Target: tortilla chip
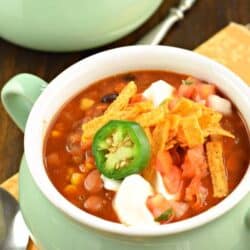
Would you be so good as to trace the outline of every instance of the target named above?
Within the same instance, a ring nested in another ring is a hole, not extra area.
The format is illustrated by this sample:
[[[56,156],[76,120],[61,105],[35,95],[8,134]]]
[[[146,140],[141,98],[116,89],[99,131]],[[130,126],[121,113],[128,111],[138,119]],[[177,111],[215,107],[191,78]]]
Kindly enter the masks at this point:
[[[213,196],[217,198],[221,198],[226,196],[227,195],[229,191],[228,186],[228,181],[226,169],[224,164],[223,155],[223,147],[222,142],[218,141],[211,141],[213,142],[209,142],[206,144],[207,154],[208,164],[211,176],[213,187]]]
[[[214,126],[218,125],[222,118],[222,114],[219,113],[210,108],[204,107],[202,110],[202,115],[203,116],[199,117],[199,123],[202,129],[206,129],[205,128]]]
[[[165,147],[165,145],[168,139],[169,134],[170,122],[167,120],[166,120],[161,123],[157,124],[153,132],[153,136],[152,153],[154,157],[159,151],[163,151]]]
[[[108,115],[103,115],[95,118],[83,124],[82,127],[83,133],[82,138],[82,142],[88,139],[91,139],[97,131],[109,121],[116,118],[115,115],[116,114],[110,114]]]
[[[120,112],[119,116],[123,119],[130,120],[134,120],[140,113],[147,112],[153,109],[153,103],[150,101],[142,101],[144,102],[139,102],[132,105],[129,105],[128,107],[121,111]]]
[[[183,145],[186,145],[191,148],[202,144],[204,143],[204,138],[203,133],[201,129],[199,124],[198,119],[196,116],[188,116],[181,119],[180,126],[179,128],[177,137],[179,142]]]
[[[229,137],[234,139],[236,137],[233,134],[228,131],[223,129],[223,128],[220,127],[220,125],[216,127],[209,127],[205,129],[203,129],[203,133],[205,137],[209,136],[210,135],[222,136]]]
[[[165,150],[168,150],[174,147],[178,142],[177,140],[173,139],[171,140],[170,140],[166,143],[165,148]]]
[[[173,114],[178,114],[182,116],[186,116],[193,115],[200,117],[202,115],[202,111],[203,105],[197,103],[188,99],[184,98],[180,98],[177,102],[172,111]]]
[[[174,114],[167,114],[166,119],[168,119],[169,123],[170,123],[169,136],[169,140],[173,138],[177,135],[178,131],[181,118],[181,116]]]
[[[111,103],[105,112],[105,114],[108,114],[117,112],[122,110],[126,107],[128,106],[129,101],[131,97],[135,95],[137,91],[137,87],[134,81],[131,81],[124,87],[116,99],[116,100]]]
[[[149,112],[145,113],[142,114],[135,119],[135,121],[141,125],[143,127],[148,127],[153,126],[163,121],[165,116],[165,113],[166,111],[164,106],[158,106],[160,107],[156,108]]]

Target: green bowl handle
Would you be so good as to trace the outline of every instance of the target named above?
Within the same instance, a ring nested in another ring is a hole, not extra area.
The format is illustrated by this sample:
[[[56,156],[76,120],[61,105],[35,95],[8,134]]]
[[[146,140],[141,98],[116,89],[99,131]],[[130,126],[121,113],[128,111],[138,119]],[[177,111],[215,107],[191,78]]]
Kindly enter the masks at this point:
[[[250,233],[250,209],[248,209],[245,219],[246,225]]]
[[[21,130],[24,131],[27,119],[31,110],[33,105],[44,89],[46,88],[47,84],[44,80],[36,76],[31,74],[23,73],[24,74],[19,74],[15,76],[8,81],[3,88],[1,92],[1,97],[3,105],[5,109],[12,119]]]

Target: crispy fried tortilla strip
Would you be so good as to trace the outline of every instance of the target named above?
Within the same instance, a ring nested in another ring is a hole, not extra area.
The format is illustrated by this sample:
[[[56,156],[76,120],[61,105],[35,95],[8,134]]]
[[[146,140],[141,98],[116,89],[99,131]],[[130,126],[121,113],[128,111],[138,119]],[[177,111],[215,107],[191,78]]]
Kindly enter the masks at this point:
[[[174,147],[178,142],[178,141],[173,139],[171,140],[170,140],[166,143],[165,148],[165,150],[168,150]]]
[[[150,111],[153,109],[153,105],[152,101],[142,101],[144,102],[139,102],[132,105],[129,105],[128,107],[121,111],[118,112],[120,112],[119,117],[123,118],[121,119],[134,120],[139,114]]]
[[[177,102],[173,110],[172,111],[173,114],[178,114],[182,116],[186,116],[193,115],[200,117],[202,115],[202,111],[203,105],[197,103],[188,99],[184,98],[180,98]]]
[[[178,132],[180,122],[181,118],[181,116],[174,114],[167,114],[166,119],[168,119],[170,123],[169,136],[169,140],[173,139],[177,134]]]
[[[229,137],[234,139],[236,137],[233,134],[228,131],[223,129],[223,128],[220,127],[220,125],[217,127],[210,127],[209,129],[209,127],[205,129],[203,129],[203,135],[206,137],[210,135],[214,135],[221,136]]]
[[[203,133],[198,122],[198,118],[195,116],[189,116],[181,119],[177,137],[178,141],[183,145],[186,145],[191,148],[202,144],[204,143],[204,138]]]
[[[142,114],[135,119],[135,121],[141,125],[143,127],[148,127],[153,126],[163,121],[165,117],[165,114],[166,110],[164,106],[160,106],[156,108],[149,112],[145,113]]]
[[[169,120],[165,120],[161,123],[157,124],[153,132],[153,136],[152,153],[154,157],[159,151],[160,151],[164,150],[165,146],[166,142],[167,143],[169,135],[170,124]]]
[[[117,112],[123,110],[128,104],[131,97],[135,95],[137,91],[137,87],[135,83],[136,82],[131,81],[123,88],[119,95],[114,102],[111,103],[105,112],[105,114],[108,114]]]
[[[87,140],[87,139],[91,139],[97,131],[109,121],[113,119],[119,119],[118,114],[114,114],[116,113],[112,114],[109,114],[100,116],[93,119],[88,122],[83,124],[82,127],[83,132],[82,139],[83,142]]]
[[[211,127],[218,126],[218,125],[222,118],[222,114],[219,113],[210,108],[204,107],[203,106],[202,113],[201,117],[199,117],[199,123],[202,129],[207,129],[205,128]]]
[[[213,187],[213,193],[214,197],[219,198],[225,197],[228,193],[229,192],[228,187],[228,181],[227,174],[223,159],[223,149],[222,142],[220,141],[211,141],[213,142],[208,142],[206,145],[207,154],[208,164],[211,176]]]

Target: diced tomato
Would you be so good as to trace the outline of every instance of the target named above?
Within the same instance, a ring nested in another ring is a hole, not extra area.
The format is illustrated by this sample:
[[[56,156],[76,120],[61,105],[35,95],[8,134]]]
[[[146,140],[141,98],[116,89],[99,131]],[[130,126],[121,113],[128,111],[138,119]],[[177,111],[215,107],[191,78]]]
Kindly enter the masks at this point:
[[[156,163],[156,169],[162,174],[163,178],[164,184],[166,188],[170,193],[174,194],[179,192],[181,187],[182,181],[182,172],[177,166],[173,165],[173,161],[171,156],[169,152],[167,151],[162,151],[157,154]]]
[[[156,170],[157,170],[163,175],[169,174],[170,171],[173,164],[173,161],[171,156],[169,152],[167,151],[161,151],[163,152],[158,152],[156,159]]]
[[[176,166],[173,165],[171,168],[171,171],[167,174],[163,176],[163,180],[165,187],[169,192],[169,193],[174,194],[179,193],[182,185],[182,173],[180,169]]]
[[[174,201],[170,201],[170,203],[174,211],[175,215],[177,219],[182,217],[187,212],[189,208],[189,205],[188,204],[184,202]]]
[[[130,103],[137,103],[143,101],[145,99],[142,94],[137,94],[131,98]]]
[[[203,186],[202,185],[201,179],[198,177],[194,177],[188,187],[186,189],[185,196],[185,200],[190,202],[192,201],[194,202],[193,207],[193,208],[198,210],[203,207],[206,203],[206,199],[208,194],[208,190]]]
[[[164,198],[161,194],[155,194],[157,195],[150,196],[147,200],[147,206],[155,218],[159,217],[160,215],[169,209],[171,209],[172,208],[169,201]]]
[[[177,96],[189,98],[191,99],[195,92],[195,85],[193,84],[189,85],[181,84],[179,88],[177,94],[179,95]]]
[[[200,99],[206,100],[208,97],[209,96],[216,93],[216,89],[214,85],[202,83],[195,85],[196,91],[196,95],[198,95]]]
[[[215,86],[210,84],[204,83],[198,79],[191,77],[189,77],[184,81],[189,84],[181,84],[178,90],[177,95],[179,96],[188,98],[200,103],[205,103],[208,97],[209,96],[216,93],[216,88]]]
[[[202,178],[206,176],[208,172],[208,168],[205,156],[204,149],[203,145],[201,145],[188,150],[185,156],[184,162],[182,165],[183,172],[182,175],[185,178],[192,178],[196,176],[198,176]]]

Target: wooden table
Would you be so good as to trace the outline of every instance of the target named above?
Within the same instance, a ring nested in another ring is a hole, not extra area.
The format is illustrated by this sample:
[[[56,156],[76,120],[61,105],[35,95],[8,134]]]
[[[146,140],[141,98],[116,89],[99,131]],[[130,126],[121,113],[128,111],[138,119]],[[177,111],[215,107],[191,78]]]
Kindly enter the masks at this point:
[[[18,73],[23,72],[33,73],[41,77],[47,81],[49,81],[70,65],[83,58],[99,51],[109,48],[132,44],[146,32],[160,21],[165,15],[169,7],[178,2],[178,0],[166,0],[161,7],[150,20],[147,21],[141,28],[124,38],[112,44],[102,48],[75,53],[66,54],[57,54],[38,52],[21,48],[1,40],[0,41],[0,86],[2,86],[9,78]],[[250,0],[200,0],[186,16],[184,20],[177,24],[165,38],[162,44],[180,47],[189,49],[193,49],[206,40],[217,31],[232,21],[244,24],[250,23]],[[23,151],[23,135],[14,124],[7,115],[0,103],[0,183],[18,171],[19,164]]]

